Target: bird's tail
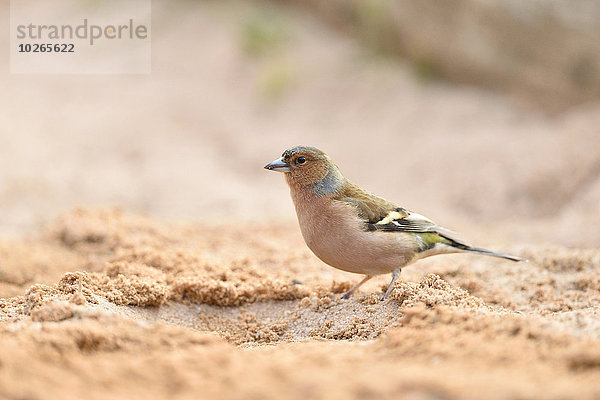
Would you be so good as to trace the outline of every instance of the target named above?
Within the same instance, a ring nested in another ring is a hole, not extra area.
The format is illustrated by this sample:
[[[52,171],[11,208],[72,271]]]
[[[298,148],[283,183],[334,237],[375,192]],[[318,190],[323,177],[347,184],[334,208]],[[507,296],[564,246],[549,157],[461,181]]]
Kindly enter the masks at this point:
[[[470,246],[457,240],[445,235],[446,234],[437,233],[437,234],[448,241],[444,243],[460,251],[486,255],[491,256],[507,259],[514,261],[526,261],[528,260],[519,257],[507,254],[494,252],[484,249]]]

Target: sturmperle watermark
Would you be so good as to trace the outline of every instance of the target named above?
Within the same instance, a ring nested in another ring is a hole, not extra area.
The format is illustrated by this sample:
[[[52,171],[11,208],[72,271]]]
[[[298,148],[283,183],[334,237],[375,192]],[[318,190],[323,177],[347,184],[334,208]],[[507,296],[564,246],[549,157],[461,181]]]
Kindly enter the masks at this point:
[[[11,73],[149,73],[151,69],[151,9],[150,0],[99,0],[91,3],[79,0],[53,0],[49,2],[41,2],[37,0],[11,0],[10,6],[11,16],[10,38],[11,46]]]

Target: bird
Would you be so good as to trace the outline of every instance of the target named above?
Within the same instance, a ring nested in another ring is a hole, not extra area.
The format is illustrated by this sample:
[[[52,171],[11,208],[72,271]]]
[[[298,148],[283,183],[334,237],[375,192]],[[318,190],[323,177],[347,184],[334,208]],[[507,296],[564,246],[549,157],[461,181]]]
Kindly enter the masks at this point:
[[[374,276],[391,273],[393,277],[381,299],[387,298],[404,267],[418,260],[435,255],[454,253],[474,253],[516,261],[527,261],[519,257],[508,254],[499,253],[469,245],[452,237],[452,231],[442,227],[423,215],[410,211],[371,193],[350,182],[326,153],[312,146],[295,146],[284,151],[281,157],[266,165],[264,169],[283,173],[293,201],[302,235],[307,246],[321,260],[328,265],[341,270],[365,275],[362,280],[343,295],[341,299],[348,299],[357,289]]]

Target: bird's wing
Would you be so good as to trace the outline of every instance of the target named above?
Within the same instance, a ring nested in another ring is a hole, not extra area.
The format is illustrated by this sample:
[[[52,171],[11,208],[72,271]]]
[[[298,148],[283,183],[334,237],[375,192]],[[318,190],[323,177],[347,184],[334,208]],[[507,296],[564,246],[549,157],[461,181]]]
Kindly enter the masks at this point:
[[[389,231],[424,233],[430,232],[445,233],[451,233],[451,231],[438,225],[427,217],[407,210],[391,203],[384,199],[371,194],[355,186],[346,190],[345,196],[338,199],[338,200],[355,206],[358,212],[358,216],[364,221],[366,230],[371,231]]]
[[[397,208],[394,210],[389,212],[386,216],[375,222],[371,222],[367,223],[367,229],[372,231],[376,230],[385,231],[395,231],[421,233],[435,232],[436,233],[450,233],[451,231],[438,225],[428,218],[420,214],[409,211],[403,208]]]

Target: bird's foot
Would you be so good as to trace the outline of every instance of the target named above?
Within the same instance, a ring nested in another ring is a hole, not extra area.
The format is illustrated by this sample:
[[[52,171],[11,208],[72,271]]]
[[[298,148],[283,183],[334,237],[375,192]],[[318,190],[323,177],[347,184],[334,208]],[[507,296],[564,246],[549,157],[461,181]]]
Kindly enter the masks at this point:
[[[345,300],[349,298],[359,287],[373,277],[370,275],[366,275],[363,279],[363,280],[349,290],[343,295],[342,294],[341,299]]]
[[[380,301],[382,301],[386,300],[387,297],[391,291],[393,287],[395,282],[400,275],[401,271],[401,268],[397,268],[399,269],[393,271],[392,274],[392,279]]]

